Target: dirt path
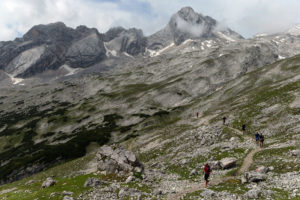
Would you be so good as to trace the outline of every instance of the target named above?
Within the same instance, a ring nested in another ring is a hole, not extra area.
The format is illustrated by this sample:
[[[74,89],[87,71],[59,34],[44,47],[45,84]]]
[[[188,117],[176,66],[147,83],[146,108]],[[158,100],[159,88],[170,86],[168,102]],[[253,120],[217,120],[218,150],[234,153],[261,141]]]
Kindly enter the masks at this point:
[[[213,186],[218,185],[226,181],[236,178],[236,176],[240,175],[247,171],[253,162],[253,156],[262,149],[258,147],[256,147],[256,148],[250,151],[250,152],[245,158],[242,165],[238,171],[237,175],[235,176],[231,176],[222,178],[218,178],[210,181],[209,186]],[[189,188],[175,194],[170,195],[166,198],[169,200],[178,200],[183,197],[187,194],[192,193],[205,188],[204,185],[204,183],[199,183],[199,186]],[[243,132],[237,129],[227,126],[225,126],[233,130],[240,135],[242,135],[248,138],[252,139],[250,136],[246,135],[243,134]]]

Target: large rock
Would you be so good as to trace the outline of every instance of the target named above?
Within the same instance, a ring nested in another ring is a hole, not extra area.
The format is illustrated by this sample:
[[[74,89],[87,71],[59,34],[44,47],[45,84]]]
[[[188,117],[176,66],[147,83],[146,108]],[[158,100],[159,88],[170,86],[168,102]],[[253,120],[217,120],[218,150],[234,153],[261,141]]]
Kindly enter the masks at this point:
[[[143,166],[138,160],[134,153],[122,148],[118,148],[110,146],[106,146],[101,147],[97,153],[98,170],[103,171],[105,171],[109,173],[117,173],[121,171],[128,172],[134,172],[132,171],[139,172],[143,172]]]
[[[56,181],[54,180],[50,177],[48,177],[42,184],[42,188],[46,188],[52,186],[56,184]]]
[[[210,166],[212,170],[217,170],[221,169],[220,162],[221,161],[208,161],[208,163]]]
[[[256,182],[265,181],[267,177],[266,174],[264,174],[256,172],[247,172],[249,173],[245,173],[245,176],[248,182]]]
[[[236,166],[237,159],[232,157],[227,157],[229,158],[224,158],[221,160],[220,161],[220,166],[223,168],[221,169],[226,169],[231,168],[235,166]]]

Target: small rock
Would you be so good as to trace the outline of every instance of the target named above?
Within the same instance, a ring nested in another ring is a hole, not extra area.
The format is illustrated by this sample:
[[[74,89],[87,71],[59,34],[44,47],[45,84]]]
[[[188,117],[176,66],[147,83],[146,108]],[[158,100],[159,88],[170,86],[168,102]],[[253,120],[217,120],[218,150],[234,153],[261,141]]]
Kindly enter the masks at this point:
[[[69,191],[63,191],[63,193],[62,194],[66,196],[72,196],[73,194],[73,192]]]
[[[227,157],[229,158],[224,158],[221,160],[220,161],[220,165],[222,168],[223,169],[228,169],[234,167],[236,165],[237,159],[232,157]]]
[[[291,153],[294,157],[295,156],[300,157],[300,150],[292,150]]]
[[[130,176],[126,179],[125,183],[133,182],[135,179],[135,177],[134,176]]]
[[[192,176],[194,176],[198,174],[196,170],[197,169],[193,169],[190,173],[189,175]]]
[[[216,193],[213,191],[209,189],[204,189],[204,191],[200,194],[206,198],[211,198],[216,196]]]
[[[210,166],[212,170],[217,170],[221,169],[220,162],[221,161],[209,161],[208,163]]]
[[[272,167],[271,165],[269,168],[270,171],[273,171],[274,169],[273,165]]]
[[[69,196],[64,196],[63,200],[74,200],[74,198]]]
[[[242,185],[243,184],[247,183],[247,181],[246,177],[242,176],[241,181]]]
[[[42,188],[46,188],[52,186],[56,184],[56,180],[55,182],[51,177],[49,177],[43,182],[42,187]]]
[[[269,168],[264,166],[261,166],[257,168],[256,171],[256,172],[260,173],[265,174],[269,171]]]
[[[182,161],[181,159],[181,164],[184,165],[188,163],[189,162],[185,159],[183,159]]]
[[[85,187],[96,187],[101,185],[104,183],[102,181],[96,178],[89,178],[85,181],[84,186]]]
[[[30,185],[36,182],[34,180],[30,180],[26,182],[25,185]]]
[[[258,199],[260,194],[261,194],[261,189],[257,188],[255,188],[250,190],[246,193],[244,194],[246,195],[244,195],[246,199]]]

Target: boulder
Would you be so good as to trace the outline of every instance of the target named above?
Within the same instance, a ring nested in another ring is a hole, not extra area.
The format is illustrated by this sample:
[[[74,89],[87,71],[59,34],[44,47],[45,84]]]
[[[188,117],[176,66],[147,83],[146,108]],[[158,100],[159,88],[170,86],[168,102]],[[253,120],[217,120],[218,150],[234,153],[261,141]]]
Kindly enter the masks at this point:
[[[256,171],[256,172],[260,173],[265,174],[269,171],[269,168],[264,166],[261,166],[257,168]]]
[[[102,171],[106,171],[108,173],[116,173],[123,172],[127,173],[132,172],[137,172],[142,173],[144,169],[143,165],[139,162],[135,154],[123,148],[119,148],[105,145],[99,149],[96,155],[97,159],[97,166],[98,170]]]
[[[259,188],[255,188],[253,189],[252,189],[245,193],[245,195],[244,195],[246,199],[258,199],[260,194],[261,194],[261,189]]]
[[[256,182],[265,181],[267,177],[266,174],[264,174],[256,172],[249,172],[245,174],[245,176],[248,182]]]
[[[126,179],[125,183],[133,182],[135,179],[135,177],[134,176],[130,176]]]
[[[85,181],[84,186],[85,187],[96,187],[101,185],[105,183],[103,182],[99,179],[95,178],[89,178]]]
[[[295,156],[300,157],[300,150],[292,150],[291,153],[294,157]]]
[[[223,169],[228,169],[234,167],[236,165],[237,159],[232,157],[227,157],[229,158],[224,158],[221,160],[220,161],[220,165],[222,168]]]
[[[221,169],[220,162],[221,161],[208,161],[208,163],[212,170],[217,170]]]
[[[56,184],[56,181],[54,180],[50,177],[48,177],[42,184],[42,188],[46,188],[52,186]]]

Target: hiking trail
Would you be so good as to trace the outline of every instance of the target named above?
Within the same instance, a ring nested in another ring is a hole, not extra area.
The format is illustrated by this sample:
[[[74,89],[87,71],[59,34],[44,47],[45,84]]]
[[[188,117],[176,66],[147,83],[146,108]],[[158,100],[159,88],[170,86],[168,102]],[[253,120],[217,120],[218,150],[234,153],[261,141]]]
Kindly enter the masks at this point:
[[[218,185],[228,180],[236,178],[236,176],[240,175],[247,171],[253,162],[253,157],[256,153],[260,151],[261,149],[260,147],[256,147],[256,148],[251,150],[244,159],[242,164],[240,168],[235,176],[231,176],[222,178],[217,178],[210,181],[209,186],[213,186]],[[200,182],[199,185],[189,188],[186,189],[174,194],[169,195],[167,198],[169,200],[179,200],[187,194],[192,193],[205,188],[204,186],[204,182]],[[226,126],[227,127],[236,132],[237,134],[242,135],[245,137],[252,139],[249,135],[244,135],[242,131],[239,130],[232,127]]]

